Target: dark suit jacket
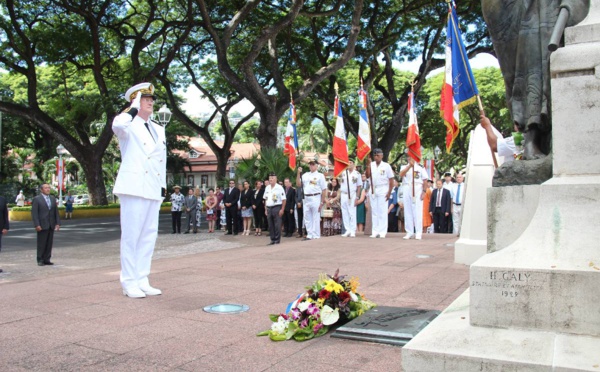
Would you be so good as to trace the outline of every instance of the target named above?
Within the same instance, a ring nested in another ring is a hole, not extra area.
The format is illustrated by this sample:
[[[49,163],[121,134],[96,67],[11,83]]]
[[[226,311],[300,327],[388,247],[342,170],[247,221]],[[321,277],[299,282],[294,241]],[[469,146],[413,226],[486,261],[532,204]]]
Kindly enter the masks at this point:
[[[5,230],[3,229],[9,230],[9,225],[8,210],[6,200],[5,198],[0,196],[0,233],[1,235],[1,230]]]
[[[57,206],[56,205],[56,200],[51,194],[50,197],[51,205],[50,210],[48,207],[44,197],[41,193],[33,199],[32,206],[32,219],[34,227],[41,226],[42,230],[54,229],[56,225],[60,225],[60,219]]]
[[[195,211],[197,207],[198,203],[198,200],[196,196],[194,194],[190,199],[190,195],[186,195],[184,201],[184,207],[188,208],[190,209],[190,213]]]
[[[296,198],[295,202],[298,203],[299,203],[302,205],[304,197],[303,188],[301,185],[300,187],[296,187]]]
[[[286,209],[287,211],[295,209],[296,191],[293,187],[290,187],[288,191],[285,187],[284,190],[286,190]]]
[[[244,190],[245,191],[241,192],[240,201],[240,206],[242,207],[246,207],[246,209],[251,209],[252,207],[254,190],[250,189],[246,190],[248,191]]]
[[[451,213],[451,195],[449,190],[442,188],[441,207],[441,213]],[[430,201],[429,210],[432,214],[435,210],[438,196],[438,190],[437,188],[433,190]]]
[[[237,208],[237,203],[240,198],[240,192],[238,188],[236,187],[235,186],[230,194],[229,188],[224,189],[224,195],[223,202],[226,203],[231,203],[231,206]]]
[[[258,209],[264,209],[264,196],[265,188],[263,185],[259,190],[257,194],[255,189],[252,192],[252,205],[257,207],[255,208]]]

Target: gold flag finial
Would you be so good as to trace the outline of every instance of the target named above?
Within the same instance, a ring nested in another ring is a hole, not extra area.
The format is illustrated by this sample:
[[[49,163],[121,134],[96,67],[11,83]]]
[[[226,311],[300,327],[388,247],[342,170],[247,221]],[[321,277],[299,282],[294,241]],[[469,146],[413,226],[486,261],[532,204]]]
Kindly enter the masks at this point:
[[[412,82],[409,82],[409,84],[411,87],[411,93],[414,93],[414,87],[417,83],[417,80],[413,80]]]
[[[336,95],[338,94],[339,86],[337,82],[335,82],[334,86],[335,92],[336,90]]]

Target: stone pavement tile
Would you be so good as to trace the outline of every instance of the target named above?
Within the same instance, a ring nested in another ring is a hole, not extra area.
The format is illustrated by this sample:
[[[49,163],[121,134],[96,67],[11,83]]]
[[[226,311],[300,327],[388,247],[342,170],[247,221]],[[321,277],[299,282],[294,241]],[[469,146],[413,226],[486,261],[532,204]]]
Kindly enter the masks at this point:
[[[163,318],[155,321],[142,324],[131,327],[131,331],[136,331],[145,332],[165,338],[171,337],[176,335],[181,336],[192,334],[203,334],[209,325],[200,321],[173,317],[174,318]]]
[[[309,346],[300,352],[289,357],[288,361],[292,363],[299,360],[307,361],[327,365],[344,367],[348,369],[354,369],[358,366],[368,363],[373,360],[383,357],[381,354],[384,348],[378,344],[331,338],[328,334],[318,339],[308,341]]]
[[[50,337],[38,333],[34,333],[15,337],[6,337],[3,335],[0,339],[0,366],[5,365],[9,366],[24,358],[61,346],[69,345],[69,343],[62,340]],[[3,370],[10,371],[10,369],[1,369]]]
[[[89,306],[89,303],[83,302],[78,299],[68,298],[53,298],[55,299],[42,302],[38,303],[28,306],[29,309],[41,311],[48,313],[59,313],[68,310],[77,309],[77,308]]]
[[[80,368],[79,371],[92,372],[106,371],[107,372],[143,372],[166,371],[170,371],[173,369],[164,365],[148,363],[143,360],[136,357],[125,355],[121,355],[97,363]]]
[[[63,312],[64,315],[75,319],[85,320],[89,320],[101,317],[108,316],[122,312],[126,311],[126,310],[99,304],[87,304],[87,306],[81,307],[73,308],[67,311]]]
[[[265,372],[289,372],[300,371],[305,369],[309,369],[314,371],[327,372],[347,372],[350,368],[343,366],[338,366],[330,364],[326,364],[296,360],[291,361],[289,360],[284,360],[273,366],[265,370]]]
[[[123,354],[133,350],[148,346],[164,339],[163,335],[157,334],[135,329],[135,327],[130,327],[128,328],[123,328],[117,332],[108,333],[103,335],[91,337],[77,342],[78,345],[84,346],[95,349],[102,350],[112,353],[119,354]]]
[[[247,338],[242,341],[220,348],[213,352],[198,359],[192,361],[179,367],[180,369],[188,371],[263,371],[280,361],[288,358],[290,354],[297,352],[299,345],[292,345],[296,342],[286,342],[273,344],[268,338],[260,337],[255,337],[251,338]]]
[[[198,334],[193,337],[188,336],[182,337],[173,337],[162,340],[145,347],[139,348],[124,355],[125,358],[132,358],[140,360],[153,365],[161,365],[166,367],[175,368],[186,364],[192,361],[214,353],[219,347],[213,344],[203,342],[198,340]]]
[[[77,345],[69,344],[61,346],[23,358],[17,362],[18,365],[32,370],[76,371],[80,370],[81,367],[91,365],[115,356],[115,354],[110,353],[100,350],[93,349]]]
[[[25,307],[15,306],[16,307],[7,308],[2,310],[0,318],[0,325],[17,321],[25,319],[34,318],[48,313],[44,311],[30,309]]]
[[[95,272],[91,271],[84,275],[79,276],[77,281],[73,281],[71,275],[63,275],[46,279],[47,282],[53,284],[70,287],[84,287],[96,284],[108,282],[112,282],[119,279],[119,275],[109,272]],[[116,261],[115,264],[119,264]]]
[[[150,311],[139,311],[123,310],[123,311],[116,313],[95,318],[93,323],[107,327],[114,327],[118,329],[121,329],[155,321],[164,317],[163,315]]]
[[[397,346],[387,345],[379,345],[382,349],[380,356],[386,355],[383,357],[375,358],[364,364],[356,366],[355,370],[367,372],[380,371],[401,371],[401,347]]]

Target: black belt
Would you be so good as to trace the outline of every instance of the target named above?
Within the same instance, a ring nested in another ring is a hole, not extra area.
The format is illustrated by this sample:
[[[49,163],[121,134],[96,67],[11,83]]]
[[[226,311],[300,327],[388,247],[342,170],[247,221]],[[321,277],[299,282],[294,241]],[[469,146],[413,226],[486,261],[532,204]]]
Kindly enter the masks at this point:
[[[310,196],[308,197],[313,196],[321,195],[321,193],[316,193],[314,194],[305,194],[305,196]]]
[[[280,205],[268,206],[267,208],[281,207],[282,205],[283,204],[278,204]]]
[[[463,204],[452,203],[455,205],[461,206]]]

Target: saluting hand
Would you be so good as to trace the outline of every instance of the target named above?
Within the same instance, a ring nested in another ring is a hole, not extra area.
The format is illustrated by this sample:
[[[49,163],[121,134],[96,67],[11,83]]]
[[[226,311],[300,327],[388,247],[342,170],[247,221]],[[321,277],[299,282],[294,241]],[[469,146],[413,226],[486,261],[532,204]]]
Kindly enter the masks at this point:
[[[141,105],[141,99],[142,95],[141,91],[138,91],[137,95],[136,93],[136,96],[131,103],[130,108],[134,108],[138,110],[140,109]]]

